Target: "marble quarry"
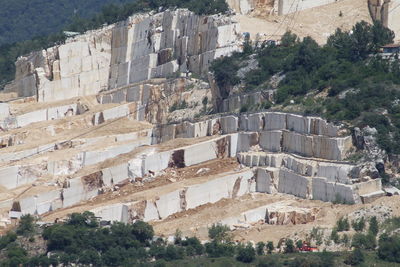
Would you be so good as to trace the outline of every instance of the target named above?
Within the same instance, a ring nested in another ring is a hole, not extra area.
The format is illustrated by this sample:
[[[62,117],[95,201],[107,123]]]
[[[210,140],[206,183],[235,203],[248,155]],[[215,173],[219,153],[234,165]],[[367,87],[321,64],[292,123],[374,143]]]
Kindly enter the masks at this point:
[[[355,150],[350,132],[342,125],[331,123],[321,118],[272,111],[252,113],[229,113],[209,114],[208,110],[215,101],[210,84],[185,74],[193,73],[205,77],[212,60],[240,49],[239,25],[230,17],[219,15],[200,17],[186,10],[179,9],[160,13],[134,15],[124,21],[68,39],[66,43],[19,58],[16,64],[16,79],[1,93],[4,98],[10,92],[18,93],[18,98],[0,104],[0,221],[9,221],[25,214],[32,214],[44,217],[60,212],[90,210],[103,221],[131,223],[137,220],[156,222],[207,206],[217,205],[221,201],[240,201],[258,194],[279,194],[292,199],[299,198],[339,203],[368,203],[384,194],[380,178],[367,176],[362,170],[363,166],[350,163],[347,159]],[[317,211],[286,203],[254,206],[222,221],[232,228],[248,227],[261,222],[273,225],[302,224],[314,221]],[[203,163],[215,166],[203,173],[201,169],[184,178],[165,177],[172,173],[192,171]],[[242,101],[257,101],[258,95],[254,94],[222,104],[228,112]],[[252,5],[248,0],[230,1],[244,12],[250,12]],[[229,161],[233,164],[231,169],[219,169],[219,163]],[[123,192],[132,185],[134,192]]]
[[[285,133],[290,133],[319,140],[341,140],[348,137],[339,137],[339,127],[330,125],[318,118],[310,118],[282,113],[267,112],[244,115],[220,117],[194,123],[187,122],[151,128],[134,133],[109,137],[83,138],[80,142],[15,161],[2,160],[8,164],[0,168],[1,186],[10,190],[14,190],[39,183],[41,190],[36,194],[7,199],[4,209],[9,211],[8,216],[18,216],[29,213],[38,215],[73,206],[96,197],[109,188],[155,174],[169,168],[185,168],[209,161],[232,157],[236,157],[240,163],[250,168],[239,177],[235,174],[172,191],[155,199],[148,199],[133,203],[95,209],[94,213],[108,221],[116,220],[124,222],[139,219],[148,221],[164,219],[173,214],[228,198],[236,197],[253,192],[272,194],[279,193],[289,194],[302,198],[348,203],[365,202],[383,194],[380,178],[359,183],[359,167],[342,161],[348,147],[337,145],[341,142],[331,142],[334,146],[332,151],[338,151],[335,159],[307,157],[296,151],[290,153],[283,147]],[[163,145],[181,139],[192,139],[194,144],[172,148]],[[279,215],[283,221],[292,220],[282,219],[293,215]],[[119,114],[118,108],[109,114]],[[165,132],[169,132],[167,140],[163,137]],[[44,178],[54,182],[43,183]],[[115,140],[105,145],[105,140]],[[55,148],[54,144],[49,144],[48,148]],[[322,145],[312,147],[320,150]]]
[[[19,58],[16,64],[16,73],[15,80],[5,88],[5,92],[17,92],[19,97],[26,97],[33,96],[40,102],[56,101],[79,96],[93,95],[105,90],[117,88],[154,78],[164,78],[179,72],[183,73],[192,72],[202,75],[208,73],[208,67],[212,60],[239,50],[240,41],[239,24],[233,21],[231,17],[217,15],[209,16],[199,16],[187,10],[180,9],[154,14],[136,14],[124,21],[68,39],[65,44],[53,47]]]

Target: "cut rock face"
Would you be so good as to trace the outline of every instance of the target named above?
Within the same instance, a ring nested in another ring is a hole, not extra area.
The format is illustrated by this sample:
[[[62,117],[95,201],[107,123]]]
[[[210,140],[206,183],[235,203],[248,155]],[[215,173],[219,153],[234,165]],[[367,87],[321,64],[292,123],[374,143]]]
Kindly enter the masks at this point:
[[[239,25],[229,17],[216,15],[205,17],[199,16],[187,10],[179,9],[175,11],[167,11],[153,15],[145,14],[140,14],[130,17],[125,21],[66,40],[66,44],[40,51],[19,59],[16,64],[17,70],[15,80],[6,87],[6,92],[17,92],[20,97],[36,96],[39,102],[61,100],[79,96],[94,95],[105,89],[112,89],[155,78],[163,78],[178,72],[193,72],[203,75],[207,73],[210,62],[217,58],[239,50]]]

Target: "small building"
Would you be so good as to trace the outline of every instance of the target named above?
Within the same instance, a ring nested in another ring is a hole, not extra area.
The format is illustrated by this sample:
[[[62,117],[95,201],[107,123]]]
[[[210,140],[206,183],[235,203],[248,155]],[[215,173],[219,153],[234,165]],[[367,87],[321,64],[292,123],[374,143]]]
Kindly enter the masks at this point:
[[[384,46],[381,47],[383,51],[381,52],[391,54],[400,53],[400,43],[396,43],[398,44],[388,44]]]

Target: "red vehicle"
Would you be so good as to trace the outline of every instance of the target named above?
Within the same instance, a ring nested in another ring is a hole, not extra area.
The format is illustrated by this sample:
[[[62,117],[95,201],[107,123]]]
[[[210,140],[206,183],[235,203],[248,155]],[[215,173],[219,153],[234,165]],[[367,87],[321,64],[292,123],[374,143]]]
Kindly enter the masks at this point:
[[[316,247],[314,247],[308,246],[310,245],[304,242],[302,246],[299,250],[301,252],[317,252],[320,250]]]

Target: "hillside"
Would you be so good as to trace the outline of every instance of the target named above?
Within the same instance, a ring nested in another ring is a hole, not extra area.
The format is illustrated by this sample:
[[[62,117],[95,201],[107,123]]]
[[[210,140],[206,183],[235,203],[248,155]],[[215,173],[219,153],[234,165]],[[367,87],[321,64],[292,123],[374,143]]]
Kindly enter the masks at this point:
[[[85,1],[73,0],[14,0],[16,1],[0,0],[0,45],[12,43],[31,39],[34,37],[46,35],[60,31],[68,25],[71,24],[75,17],[89,18],[101,10],[103,6],[110,4],[119,4],[128,2],[131,0],[89,0]]]

